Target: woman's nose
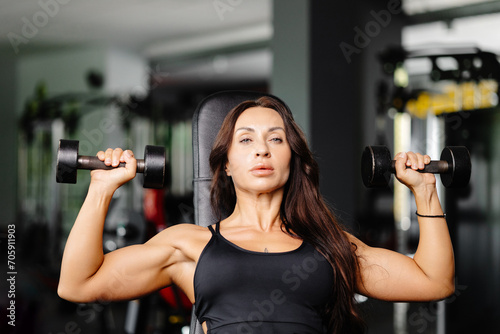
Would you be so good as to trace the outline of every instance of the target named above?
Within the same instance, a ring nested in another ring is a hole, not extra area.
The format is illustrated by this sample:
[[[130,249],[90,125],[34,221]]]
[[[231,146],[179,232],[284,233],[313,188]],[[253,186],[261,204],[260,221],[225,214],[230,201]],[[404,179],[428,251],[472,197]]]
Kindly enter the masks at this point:
[[[263,144],[260,144],[256,149],[256,156],[259,157],[269,157],[270,155],[269,149],[268,149],[267,145]]]

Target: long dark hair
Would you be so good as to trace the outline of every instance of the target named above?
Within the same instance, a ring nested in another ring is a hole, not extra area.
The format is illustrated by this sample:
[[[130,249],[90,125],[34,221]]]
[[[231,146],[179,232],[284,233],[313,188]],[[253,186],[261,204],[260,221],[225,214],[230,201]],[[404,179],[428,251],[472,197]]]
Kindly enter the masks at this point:
[[[236,202],[236,195],[231,179],[225,174],[225,168],[227,161],[227,156],[232,140],[235,123],[242,112],[251,107],[261,107],[270,108],[278,112],[283,120],[285,129],[286,137],[292,152],[290,167],[290,176],[285,186],[284,196],[280,210],[280,217],[282,221],[282,228],[291,235],[298,236],[313,245],[319,252],[323,254],[332,266],[334,273],[334,287],[332,295],[325,311],[326,324],[331,332],[336,334],[351,333],[362,333],[364,329],[364,324],[356,309],[354,298],[359,270],[358,260],[355,253],[355,246],[352,244],[321,196],[319,189],[319,169],[302,131],[295,122],[291,113],[286,105],[280,100],[268,96],[264,96],[254,101],[246,101],[233,108],[226,117],[215,141],[210,157],[210,165],[213,175],[211,190],[211,205],[216,214],[220,219],[224,212],[229,214],[234,209]]]

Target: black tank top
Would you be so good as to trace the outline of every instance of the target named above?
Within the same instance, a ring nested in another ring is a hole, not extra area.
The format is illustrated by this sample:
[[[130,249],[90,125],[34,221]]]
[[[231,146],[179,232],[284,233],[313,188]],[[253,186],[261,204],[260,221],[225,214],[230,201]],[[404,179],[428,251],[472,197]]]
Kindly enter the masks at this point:
[[[300,247],[292,251],[276,253],[263,253],[246,250],[225,239],[219,232],[219,223],[216,223],[216,230],[209,226],[212,236],[200,256],[194,275],[195,313],[201,324],[206,321],[208,333],[215,334],[230,334],[234,333],[259,334],[325,333],[324,323],[321,315],[327,302],[331,297],[333,282],[333,270],[327,260],[309,243],[303,242]]]

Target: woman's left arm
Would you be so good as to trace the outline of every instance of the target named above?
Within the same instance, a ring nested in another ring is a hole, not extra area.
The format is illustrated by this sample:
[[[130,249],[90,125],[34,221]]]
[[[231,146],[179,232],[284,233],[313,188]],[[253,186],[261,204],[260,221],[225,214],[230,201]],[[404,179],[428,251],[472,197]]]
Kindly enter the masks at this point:
[[[385,249],[369,247],[354,237],[350,236],[352,242],[356,244],[360,267],[360,272],[358,286],[360,293],[378,299],[394,301],[422,301],[443,299],[450,295],[454,292],[454,260],[453,249],[447,225],[445,218],[418,217],[420,234],[418,246],[413,258]],[[429,216],[439,216],[443,214],[437,193],[435,175],[428,173],[419,173],[416,169],[423,169],[430,161],[430,156],[409,152],[396,155],[396,177],[411,190],[414,195],[418,214]]]

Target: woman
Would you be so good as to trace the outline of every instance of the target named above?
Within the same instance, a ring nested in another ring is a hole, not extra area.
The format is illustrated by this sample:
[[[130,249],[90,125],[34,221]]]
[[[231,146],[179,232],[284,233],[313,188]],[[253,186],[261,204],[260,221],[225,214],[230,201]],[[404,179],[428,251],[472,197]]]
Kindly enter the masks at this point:
[[[319,194],[318,169],[304,137],[285,105],[270,97],[263,97],[255,101],[247,101],[234,108],[226,118],[219,133],[210,157],[213,179],[211,198],[215,210],[230,210],[231,216],[208,228],[189,224],[176,225],[159,233],[143,245],[133,245],[102,255],[102,231],[107,210],[114,191],[135,176],[136,162],[132,152],[119,149],[98,152],[98,157],[108,165],[116,166],[125,161],[126,167],[107,171],[93,170],[88,194],[67,241],[62,264],[59,294],[62,298],[77,302],[131,299],[173,284],[181,288],[195,305],[195,312],[207,333],[362,333],[363,323],[356,311],[353,297],[355,292],[374,298],[390,301],[418,301],[442,299],[454,292],[454,263],[452,246],[443,213],[437,195],[434,175],[416,172],[430,162],[430,157],[411,152],[396,154],[396,177],[411,189],[415,196],[420,226],[420,242],[413,259],[389,250],[370,247],[341,229]]]

